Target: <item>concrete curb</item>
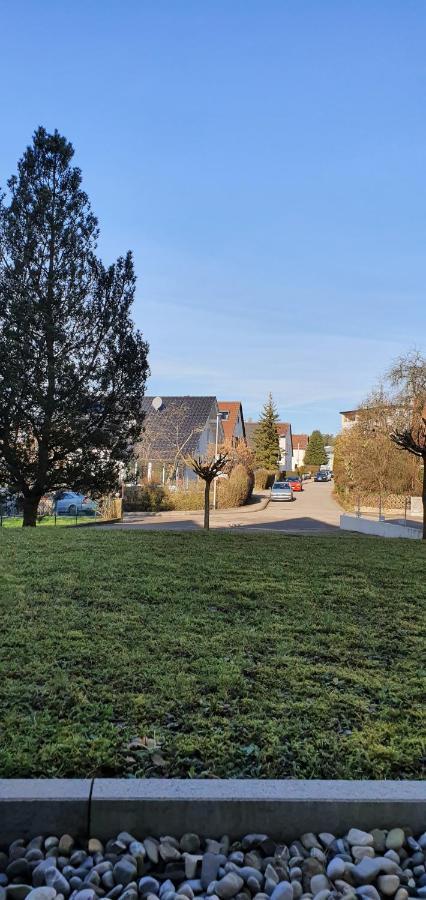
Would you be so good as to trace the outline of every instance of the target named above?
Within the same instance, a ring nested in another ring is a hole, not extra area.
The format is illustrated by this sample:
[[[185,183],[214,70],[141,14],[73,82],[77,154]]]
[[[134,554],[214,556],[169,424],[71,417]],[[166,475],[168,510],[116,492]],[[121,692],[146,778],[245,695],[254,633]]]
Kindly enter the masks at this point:
[[[421,528],[394,524],[389,522],[374,520],[347,514],[340,515],[340,529],[343,530],[384,537],[387,538],[401,538],[418,540],[422,538],[422,532]]]
[[[263,832],[288,841],[307,831],[329,831],[341,835],[351,826],[369,829],[375,827],[410,826],[416,833],[426,828],[426,781],[404,781],[240,780],[120,779],[70,780],[48,780],[0,780],[0,842],[7,843],[20,836],[68,832],[83,838],[91,835],[104,839],[124,830],[129,830],[137,836],[169,834],[178,836],[187,831],[194,831],[202,835],[216,837],[227,832],[232,838],[248,832]]]
[[[29,838],[38,834],[49,834],[70,833],[82,838],[88,835],[90,802],[93,783],[92,779],[0,779],[0,843],[9,843],[19,837]]]

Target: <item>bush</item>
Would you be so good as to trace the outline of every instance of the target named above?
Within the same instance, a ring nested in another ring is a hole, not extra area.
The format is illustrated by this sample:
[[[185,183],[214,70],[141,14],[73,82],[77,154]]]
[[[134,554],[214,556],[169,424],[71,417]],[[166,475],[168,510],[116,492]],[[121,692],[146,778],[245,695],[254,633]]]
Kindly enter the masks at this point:
[[[144,485],[126,486],[125,491],[125,496],[123,502],[123,510],[127,512],[154,511],[165,510],[172,508],[168,504],[168,493],[162,485],[146,484]]]
[[[265,490],[272,486],[276,477],[276,473],[270,471],[265,468],[260,468],[255,471],[254,475],[255,479],[255,485],[256,489],[261,490]]]
[[[252,480],[249,473],[245,467],[240,464],[233,469],[228,479],[220,479],[218,486],[218,508],[229,508],[242,506],[246,504],[251,496],[252,486]]]
[[[182,511],[189,510],[199,510],[204,508],[204,484],[197,484],[185,490],[167,491],[167,509]]]

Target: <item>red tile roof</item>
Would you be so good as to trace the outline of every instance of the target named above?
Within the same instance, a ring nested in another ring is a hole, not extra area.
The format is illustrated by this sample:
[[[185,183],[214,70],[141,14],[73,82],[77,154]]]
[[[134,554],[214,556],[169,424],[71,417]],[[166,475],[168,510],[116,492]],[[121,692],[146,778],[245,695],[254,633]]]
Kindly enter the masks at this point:
[[[237,421],[239,413],[241,418],[243,433],[245,437],[245,427],[241,403],[238,401],[218,401],[218,407],[220,412],[228,412],[229,414],[228,418],[222,420],[222,424],[226,441],[230,441],[234,436],[234,431]]]
[[[277,430],[280,438],[281,437],[286,437],[290,427],[290,423],[284,422],[286,423],[277,423]]]
[[[308,445],[309,437],[307,434],[293,434],[292,438],[293,440],[293,448],[295,449],[306,450]]]

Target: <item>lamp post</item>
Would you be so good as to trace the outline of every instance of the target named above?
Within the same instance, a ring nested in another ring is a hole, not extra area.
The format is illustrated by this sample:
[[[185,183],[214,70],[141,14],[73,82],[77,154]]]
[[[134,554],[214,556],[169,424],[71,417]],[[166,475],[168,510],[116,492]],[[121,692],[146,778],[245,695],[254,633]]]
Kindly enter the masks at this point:
[[[221,419],[224,418],[224,414],[218,410],[216,417],[216,426],[215,449],[215,459],[219,458],[218,457],[218,438],[219,420],[223,420]],[[215,477],[213,485],[213,509],[216,510],[217,502],[217,477]]]

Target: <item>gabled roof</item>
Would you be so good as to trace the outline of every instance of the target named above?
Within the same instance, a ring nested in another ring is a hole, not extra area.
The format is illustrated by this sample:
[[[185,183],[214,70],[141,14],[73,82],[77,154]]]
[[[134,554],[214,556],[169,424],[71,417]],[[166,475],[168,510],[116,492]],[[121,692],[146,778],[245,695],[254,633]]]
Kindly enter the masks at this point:
[[[254,433],[256,429],[260,423],[256,422],[254,423],[252,422],[245,425],[246,435],[247,442],[249,446],[253,447],[254,437]],[[279,437],[285,437],[289,434],[291,435],[291,423],[277,423],[277,432]]]
[[[240,415],[242,425],[243,435],[245,438],[246,433],[241,401],[218,401],[218,407],[220,412],[229,412],[229,415],[227,419],[222,419],[222,424],[225,436],[225,440],[231,440],[234,435],[234,432],[238,417]]]
[[[291,427],[290,423],[286,422],[282,423],[277,423],[277,430],[280,437],[286,437]]]
[[[293,448],[295,449],[306,450],[308,445],[309,437],[307,434],[292,434]]]
[[[189,455],[196,452],[200,437],[211,415],[216,415],[216,398],[212,396],[183,396],[161,397],[161,406],[156,410],[152,404],[154,397],[143,397],[142,406],[145,418],[139,447],[146,452],[147,459],[153,460],[166,461],[173,459],[179,451],[184,455]]]

